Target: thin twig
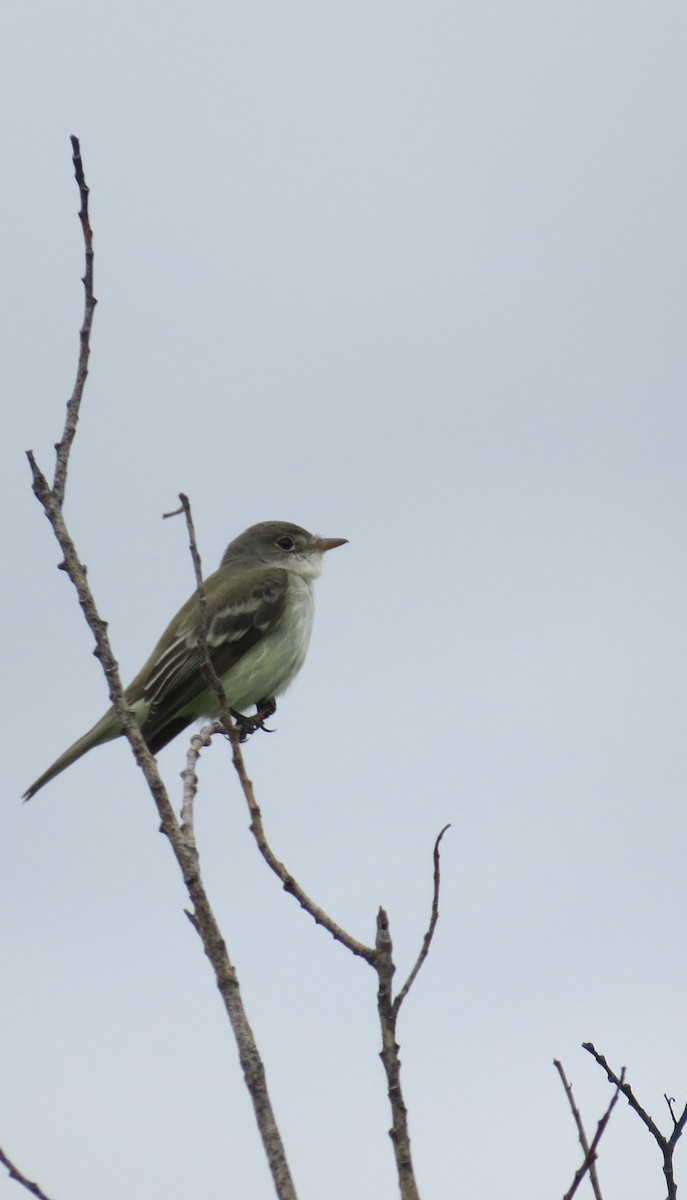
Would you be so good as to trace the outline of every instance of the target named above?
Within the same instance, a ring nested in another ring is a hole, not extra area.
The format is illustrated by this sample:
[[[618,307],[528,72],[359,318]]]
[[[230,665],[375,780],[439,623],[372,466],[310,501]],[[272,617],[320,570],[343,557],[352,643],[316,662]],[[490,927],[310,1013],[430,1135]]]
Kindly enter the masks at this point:
[[[204,585],[201,560],[196,537],[190,502],[186,494],[180,493],[181,510],[185,516],[189,538],[189,547],[193,562],[199,607],[199,633],[198,642],[201,653],[201,666],[205,680],[216,694],[222,726],[229,738],[235,753],[242,759],[240,748],[240,737],[232,718],[225,691],[221,680],[214,668],[209,650],[208,637],[207,602]],[[177,514],[171,513],[164,516],[172,516]]]
[[[66,572],[76,589],[80,605],[95,641],[94,655],[99,659],[107,680],[110,697],[135,756],[158,803],[164,805],[166,794],[155,759],[149,751],[134,715],[125,698],[118,667],[107,633],[107,623],[99,616],[87,579],[86,567],[80,560],[64,519],[61,504],[36,462],[32,450],[27,455],[33,478],[33,491],[44,510],[65,558],[59,566]],[[171,829],[177,825],[171,805],[164,821]]]
[[[392,1126],[389,1132],[393,1144],[402,1200],[418,1200],[418,1192],[412,1161],[407,1112],[401,1085],[399,1047],[397,1036],[397,1024],[400,1009],[428,955],[439,917],[440,873],[440,842],[451,825],[446,825],[436,838],[433,851],[434,873],[433,899],[429,925],[416,961],[408,977],[394,999],[392,999],[392,983],[395,970],[392,954],[392,944],[388,916],[382,907],[378,912],[375,967],[378,975],[378,1009],[382,1038],[382,1049],[380,1055],[387,1079],[387,1091],[392,1113]]]
[[[355,939],[310,898],[272,851],[265,835],[260,808],[255,799],[252,782],[248,776],[237,733],[233,724],[226,696],[212,664],[207,641],[207,629],[203,617],[205,601],[202,570],[188,498],[182,494],[180,500],[187,520],[201,613],[198,642],[208,680],[212,682],[220,708],[220,721],[202,731],[210,736],[221,728],[231,736],[233,761],[251,817],[250,828],[262,856],[284,887],[313,918],[347,949],[373,966],[378,975],[378,1008],[382,1037],[381,1059],[387,1076],[387,1088],[392,1114],[391,1138],[394,1150],[402,1200],[420,1200],[412,1163],[406,1107],[401,1086],[399,1048],[395,1034],[399,1010],[428,954],[438,920],[440,879],[439,846],[448,825],[439,833],[434,846],[434,891],[430,923],[417,960],[406,982],[394,1001],[392,994],[392,982],[395,971],[388,918],[383,909],[379,909],[375,948],[369,947]]]
[[[223,727],[218,721],[202,728],[192,735],[187,755],[186,767],[181,773],[183,784],[183,797],[181,813],[181,831],[188,843],[195,845],[194,816],[194,806],[198,785],[198,780],[196,769],[201,750],[211,745],[213,735],[218,732],[224,732]]]
[[[663,1159],[663,1170],[667,1188],[667,1200],[677,1200],[677,1186],[674,1175],[673,1158],[675,1147],[687,1123],[687,1104],[676,1121],[671,1109],[674,1126],[671,1136],[666,1138],[649,1115],[636,1098],[630,1085],[624,1082],[624,1069],[619,1078],[609,1065],[604,1056],[597,1052],[592,1043],[583,1043],[583,1048],[589,1052],[606,1073],[607,1077],[623,1094],[631,1107],[649,1130],[660,1148]]]
[[[375,950],[351,936],[345,929],[339,925],[318,905],[311,899],[272,850],[265,836],[261,811],[255,799],[252,782],[247,775],[242,757],[238,763],[239,755],[234,754],[234,761],[251,817],[250,828],[263,859],[280,880],[285,891],[294,897],[302,908],[337,941],[343,945],[352,953],[374,966],[376,961]]]
[[[392,985],[395,968],[393,960],[393,949],[388,917],[384,909],[380,907],[377,920],[376,953],[375,964],[379,981],[377,997],[378,1011],[382,1036],[382,1048],[380,1056],[387,1078],[387,1091],[392,1113],[392,1125],[389,1133],[394,1151],[401,1195],[401,1200],[420,1200],[412,1162],[406,1105],[403,1096],[400,1073],[401,1064],[396,1033],[398,1010],[392,999]]]
[[[589,1052],[605,1072],[610,1082],[619,1087],[628,1102],[652,1134],[652,1135],[661,1147],[665,1142],[665,1138],[652,1119],[637,1100],[630,1085],[623,1081],[621,1087],[621,1082],[617,1074],[611,1069],[604,1056],[596,1051],[593,1043],[583,1043],[583,1048]]]
[[[200,611],[198,644],[201,655],[205,678],[213,688],[218,699],[221,727],[231,740],[233,764],[238,776],[251,818],[250,828],[264,860],[281,881],[285,891],[291,894],[313,919],[353,953],[373,964],[375,955],[374,949],[355,939],[311,899],[273,852],[265,836],[261,812],[255,798],[253,785],[248,775],[240,744],[238,732],[232,719],[225,691],[212,663],[207,640],[206,602],[201,565],[190,504],[187,496],[182,493],[179,497],[186,520],[195,572]]]
[[[568,1081],[563,1066],[559,1060],[554,1059],[554,1065],[560,1076],[578,1132],[578,1137],[585,1157],[583,1164],[588,1163],[590,1181],[596,1200],[603,1200],[598,1179],[595,1159],[590,1157],[590,1148],[580,1113],[575,1102],[571,1085]]]
[[[596,1158],[598,1145],[607,1125],[620,1093],[625,1070],[624,1067],[610,1103],[606,1111],[598,1123],[596,1132],[583,1162],[576,1172],[571,1186],[562,1200],[571,1200],[585,1175],[590,1169]]]
[[[97,302],[93,293],[93,238],[89,215],[89,189],[86,182],[82,163],[79,139],[72,135],[71,139],[73,164],[81,202],[79,217],[81,223],[85,250],[85,271],[82,279],[85,294],[84,313],[80,334],[80,347],[75,385],[67,405],[65,424],[61,440],[56,445],[56,464],[52,490],[61,507],[64,501],[69,455],[76,431],[83,392],[87,376],[90,351],[90,336],[95,309]]]
[[[0,1162],[8,1171],[10,1178],[22,1185],[29,1192],[40,1200],[51,1200],[37,1183],[29,1180],[16,1166],[0,1148]]]
[[[434,872],[434,884],[432,908],[429,926],[425,934],[419,955],[407,979],[394,1000],[394,1011],[396,1015],[412,986],[418,973],[427,957],[439,917],[440,867],[440,856],[439,847],[444,835],[450,827],[448,823],[440,832],[436,839],[433,852]]]

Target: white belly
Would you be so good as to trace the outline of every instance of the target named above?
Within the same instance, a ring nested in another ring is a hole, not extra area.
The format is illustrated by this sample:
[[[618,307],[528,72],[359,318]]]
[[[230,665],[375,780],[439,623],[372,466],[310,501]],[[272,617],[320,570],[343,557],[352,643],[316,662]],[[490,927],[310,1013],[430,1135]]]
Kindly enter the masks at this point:
[[[222,680],[229,704],[233,708],[243,712],[259,701],[282,694],[293,680],[303,664],[310,640],[314,614],[314,599],[311,581],[293,573],[290,578],[285,612],[276,629],[257,643],[246,655],[225,674]]]

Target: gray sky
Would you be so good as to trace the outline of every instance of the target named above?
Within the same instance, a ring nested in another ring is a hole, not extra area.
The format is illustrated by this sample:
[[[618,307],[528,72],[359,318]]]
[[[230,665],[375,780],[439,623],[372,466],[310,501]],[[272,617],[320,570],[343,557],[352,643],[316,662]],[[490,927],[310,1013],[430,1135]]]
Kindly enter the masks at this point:
[[[7,779],[3,824],[0,1144],[57,1200],[188,1200],[211,1195],[260,1200],[273,1196],[228,1028],[153,807],[124,743],[96,750],[23,808],[18,795],[106,706],[105,684],[46,522],[30,492],[26,448],[48,469],[74,375],[82,300],[82,252],[68,134],[80,135],[92,200],[98,305],[88,388],[70,476],[67,514],[128,679],[194,584],[183,524],[159,520],[183,488],[190,494],[208,573],[232,537],[253,521],[281,517],[351,541],[326,562],[309,662],[278,710],[276,735],[254,739],[246,754],[273,847],[311,894],[358,937],[371,938],[378,904],[388,907],[402,976],[415,957],[430,910],[432,841],[445,822],[441,919],[432,955],[403,1010],[400,1039],[415,1161],[423,1198],[560,1197],[580,1159],[576,1136],[551,1059],[562,1057],[591,1130],[611,1092],[580,1042],[593,1039],[664,1128],[671,1125],[663,1094],[687,1099],[682,913],[685,905],[685,509],[685,64],[686,6],[672,3],[223,2],[118,4],[5,0],[1,22],[5,428],[2,451],[7,589],[3,662]],[[224,747],[204,759],[198,824],[208,886],[235,960],[302,1198],[396,1197],[371,971],[339,949],[285,896],[258,858]],[[623,1103],[604,1140],[599,1174],[609,1197],[663,1197],[659,1153]],[[159,756],[177,799],[185,738]],[[20,1192],[0,1177],[1,1200]]]

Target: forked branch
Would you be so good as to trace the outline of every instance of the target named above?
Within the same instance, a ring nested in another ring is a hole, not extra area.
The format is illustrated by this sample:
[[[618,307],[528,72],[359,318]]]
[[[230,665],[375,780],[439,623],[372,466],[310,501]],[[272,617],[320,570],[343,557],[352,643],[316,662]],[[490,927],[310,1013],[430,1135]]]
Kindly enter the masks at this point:
[[[337,941],[376,970],[378,981],[378,1013],[382,1037],[381,1058],[387,1078],[387,1089],[392,1115],[391,1133],[402,1200],[418,1200],[419,1195],[412,1165],[407,1115],[401,1084],[399,1048],[396,1033],[399,1011],[428,955],[439,917],[440,867],[440,843],[449,826],[441,830],[434,844],[434,887],[430,919],[419,954],[406,982],[394,998],[392,985],[395,972],[388,918],[384,910],[379,909],[375,947],[370,947],[355,939],[310,898],[272,849],[266,837],[261,811],[255,799],[252,783],[247,773],[238,737],[221,683],[215,672],[207,641],[207,625],[203,618],[205,602],[202,568],[189,501],[185,495],[180,494],[181,510],[185,513],[201,614],[199,644],[206,679],[217,695],[221,720],[205,727],[189,753],[184,779],[190,795],[195,789],[195,767],[200,750],[218,732],[225,732],[231,738],[233,761],[250,815],[250,828],[262,857],[281,882],[284,890],[293,895],[302,908]]]
[[[677,1120],[674,1114],[671,1101],[668,1105],[673,1123],[673,1129],[670,1136],[666,1137],[660,1130],[651,1117],[637,1099],[631,1087],[624,1079],[625,1069],[619,1076],[611,1069],[604,1056],[597,1051],[592,1043],[583,1043],[583,1048],[588,1051],[605,1072],[609,1081],[615,1085],[618,1092],[622,1093],[631,1107],[652,1135],[658,1146],[663,1160],[663,1171],[667,1188],[667,1200],[677,1200],[677,1186],[674,1173],[673,1158],[676,1145],[687,1123],[687,1103]]]

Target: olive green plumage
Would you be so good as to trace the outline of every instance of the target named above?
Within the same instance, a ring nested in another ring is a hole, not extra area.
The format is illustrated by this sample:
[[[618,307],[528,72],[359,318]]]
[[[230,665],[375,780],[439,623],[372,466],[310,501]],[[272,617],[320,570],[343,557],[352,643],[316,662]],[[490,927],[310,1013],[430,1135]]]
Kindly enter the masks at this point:
[[[308,648],[314,612],[313,581],[320,574],[323,552],[344,543],[345,539],[323,539],[287,522],[265,522],[251,527],[229,544],[219,568],[204,582],[209,650],[215,670],[223,683],[230,707],[240,712],[283,693],[302,665]],[[200,612],[198,595],[191,596],[170,623],[137,676],[125,690],[125,697],[134,711],[149,749],[155,754],[197,718],[217,715],[217,697],[204,680],[198,646]],[[122,727],[113,707],[85,734],[71,746],[25,791],[26,800],[89,750],[122,734]]]

